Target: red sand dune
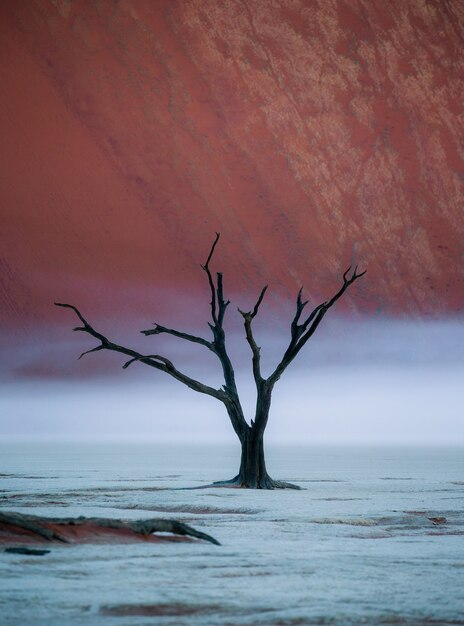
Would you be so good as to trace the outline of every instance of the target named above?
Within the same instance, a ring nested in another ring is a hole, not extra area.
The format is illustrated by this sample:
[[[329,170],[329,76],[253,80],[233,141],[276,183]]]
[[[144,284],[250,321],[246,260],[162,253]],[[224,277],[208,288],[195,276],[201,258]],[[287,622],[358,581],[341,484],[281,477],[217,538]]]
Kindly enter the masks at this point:
[[[261,285],[269,282],[276,298],[293,297],[302,283],[316,299],[328,297],[342,271],[353,261],[370,270],[340,306],[340,310],[433,315],[462,313],[464,296],[463,239],[463,71],[464,5],[458,1],[310,0],[224,0],[129,0],[125,3],[34,0],[30,2],[3,2],[0,7],[2,179],[1,299],[3,328],[31,333],[40,325],[68,323],[51,305],[52,300],[70,301],[103,315],[115,310],[127,321],[145,307],[174,317],[180,293],[192,298],[204,292],[204,278],[199,267],[217,230],[224,234],[216,261],[232,291],[242,289],[250,300]]]

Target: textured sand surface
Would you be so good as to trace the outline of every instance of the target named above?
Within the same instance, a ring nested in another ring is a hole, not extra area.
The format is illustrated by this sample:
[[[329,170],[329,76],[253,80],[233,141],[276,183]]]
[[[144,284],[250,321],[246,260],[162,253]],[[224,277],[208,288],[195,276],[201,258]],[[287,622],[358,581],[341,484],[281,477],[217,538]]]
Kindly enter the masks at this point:
[[[30,2],[4,2],[0,8],[2,177],[1,301],[7,327],[29,332],[39,324],[63,319],[49,304],[58,297],[87,305],[104,314],[115,308],[127,318],[149,301],[148,284],[155,292],[160,311],[170,311],[180,289],[200,294],[205,281],[198,267],[217,229],[224,234],[217,260],[231,289],[249,289],[250,295],[264,283],[270,283],[277,298],[293,296],[303,283],[317,299],[328,297],[342,271],[353,261],[369,268],[368,279],[346,298],[341,310],[435,315],[463,311],[463,59],[464,9],[460,1],[300,0],[193,0],[98,2],[34,0]]]

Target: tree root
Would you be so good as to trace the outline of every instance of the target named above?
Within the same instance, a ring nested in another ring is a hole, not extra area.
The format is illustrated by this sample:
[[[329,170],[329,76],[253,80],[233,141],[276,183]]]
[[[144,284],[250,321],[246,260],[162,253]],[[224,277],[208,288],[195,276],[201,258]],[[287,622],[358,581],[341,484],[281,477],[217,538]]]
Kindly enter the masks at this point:
[[[232,479],[224,481],[216,481],[206,487],[244,488],[250,488],[267,490],[280,489],[286,489],[301,490],[301,487],[295,484],[283,481],[275,480],[268,476],[263,479],[255,486],[247,484],[245,480],[240,477],[239,474]]]
[[[188,525],[176,520],[162,519],[127,520],[104,518],[88,518],[82,517],[72,518],[45,518],[13,512],[0,512],[0,529],[14,535],[18,536],[18,529],[24,530],[36,537],[48,541],[59,541],[65,543],[71,543],[70,539],[66,536],[73,527],[96,528],[116,530],[132,532],[141,539],[157,532],[167,532],[176,535],[186,536],[207,541],[216,545],[221,544],[211,536],[195,529]]]

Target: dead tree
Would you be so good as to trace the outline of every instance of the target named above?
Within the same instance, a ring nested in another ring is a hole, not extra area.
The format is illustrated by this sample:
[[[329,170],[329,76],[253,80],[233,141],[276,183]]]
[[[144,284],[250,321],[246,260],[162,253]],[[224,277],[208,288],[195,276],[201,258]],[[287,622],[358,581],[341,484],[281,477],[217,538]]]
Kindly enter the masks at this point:
[[[178,536],[192,537],[210,542],[216,545],[220,545],[218,541],[211,536],[176,520],[156,518],[152,519],[134,520],[126,519],[73,517],[67,518],[51,518],[13,512],[0,511],[0,543],[15,543],[19,539],[24,539],[54,541],[68,543],[72,540],[68,536],[74,536],[73,540],[79,542],[79,534],[84,540],[86,531],[91,535],[95,535],[111,540],[113,529],[122,540],[124,536],[135,539],[142,539],[157,533],[171,533]],[[158,539],[163,538],[159,534]]]
[[[253,308],[247,312],[238,309],[243,318],[246,338],[252,352],[252,366],[257,395],[255,415],[250,424],[246,421],[236,385],[234,369],[226,347],[226,338],[223,325],[226,310],[231,302],[224,298],[222,273],[217,273],[215,282],[210,269],[210,263],[220,236],[218,232],[203,268],[207,277],[211,294],[211,320],[208,324],[212,333],[212,340],[179,331],[156,324],[152,329],[140,331],[145,335],[168,334],[192,343],[200,344],[215,354],[221,364],[225,384],[218,389],[206,385],[183,373],[166,357],[156,354],[143,355],[136,351],[112,342],[92,327],[75,306],[56,302],[57,306],[69,308],[75,312],[82,324],[72,330],[88,333],[101,343],[97,346],[81,354],[79,358],[86,354],[103,350],[118,352],[130,357],[123,365],[124,369],[136,362],[164,372],[195,391],[208,395],[223,403],[235,432],[241,443],[241,459],[239,473],[232,480],[214,483],[218,486],[231,486],[266,489],[281,488],[299,488],[289,483],[273,480],[267,473],[264,454],[263,437],[268,420],[274,386],[287,368],[314,334],[325,315],[355,281],[366,273],[348,268],[343,275],[343,284],[332,298],[316,306],[306,318],[303,313],[308,301],[302,301],[302,287],[298,292],[294,317],[291,323],[291,334],[289,344],[282,358],[273,372],[267,378],[263,376],[261,369],[260,348],[253,337],[252,323],[258,312],[268,287],[263,288]]]

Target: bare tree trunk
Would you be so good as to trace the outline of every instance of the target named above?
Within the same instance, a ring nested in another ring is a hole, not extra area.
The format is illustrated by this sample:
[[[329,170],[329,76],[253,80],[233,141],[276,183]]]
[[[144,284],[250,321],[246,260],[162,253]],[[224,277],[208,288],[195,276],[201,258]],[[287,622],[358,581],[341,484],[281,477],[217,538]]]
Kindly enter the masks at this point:
[[[281,489],[285,488],[298,489],[301,488],[291,483],[273,480],[267,472],[265,460],[264,447],[264,432],[267,422],[270,406],[270,390],[266,398],[259,397],[257,403],[256,420],[251,422],[251,426],[247,425],[241,432],[237,434],[241,444],[241,458],[239,472],[233,479],[226,481],[219,481],[212,484],[215,486],[226,486],[259,489]],[[235,420],[231,413],[234,409],[228,408],[230,418],[233,424]]]
[[[264,380],[260,378],[257,382],[257,399],[255,420],[251,422],[251,427],[247,431],[244,438],[241,440],[242,448],[241,462],[239,474],[243,486],[251,488],[272,488],[273,481],[267,474],[264,455],[264,444],[263,442],[264,432],[267,425],[271,402],[271,397],[272,389],[268,386]]]
[[[275,480],[271,478],[267,472],[265,461],[263,435],[258,433],[254,428],[250,427],[241,444],[241,459],[239,473],[233,479],[226,481],[220,481],[213,483],[213,486],[220,487],[236,487],[258,489],[301,489],[296,485],[288,482]]]
[[[238,477],[240,486],[248,488],[260,488],[265,489],[271,487],[272,480],[267,473],[265,462],[264,451],[263,434],[259,434],[255,428],[250,428],[241,444],[242,447],[240,467]]]

